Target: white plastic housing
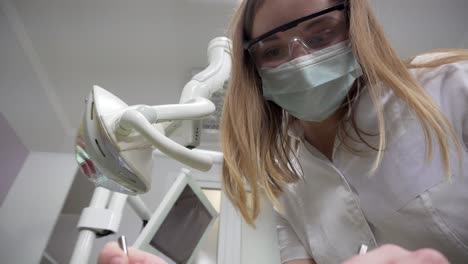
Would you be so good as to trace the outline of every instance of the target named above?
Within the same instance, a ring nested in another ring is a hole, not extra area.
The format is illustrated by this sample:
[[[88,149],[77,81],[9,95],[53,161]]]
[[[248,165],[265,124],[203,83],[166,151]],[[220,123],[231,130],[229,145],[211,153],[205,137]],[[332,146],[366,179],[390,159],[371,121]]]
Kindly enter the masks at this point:
[[[114,191],[130,194],[146,193],[150,188],[151,154],[153,149],[151,145],[134,149],[130,149],[126,150],[126,158],[122,157],[121,150],[113,142],[102,119],[102,115],[118,112],[128,108],[127,104],[105,90],[95,85],[86,101],[86,107],[81,126],[78,133],[76,145],[76,158],[82,172],[92,181],[98,186]]]

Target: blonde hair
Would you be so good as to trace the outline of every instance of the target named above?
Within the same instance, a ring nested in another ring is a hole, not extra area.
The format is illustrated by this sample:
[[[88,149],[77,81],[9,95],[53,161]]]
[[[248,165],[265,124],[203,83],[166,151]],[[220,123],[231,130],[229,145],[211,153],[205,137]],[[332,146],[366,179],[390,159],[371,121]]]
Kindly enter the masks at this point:
[[[231,38],[233,42],[233,59],[231,79],[225,101],[221,124],[221,145],[224,153],[223,172],[223,185],[225,192],[232,202],[240,211],[247,223],[253,224],[259,213],[259,193],[261,188],[273,203],[277,204],[277,198],[288,184],[298,180],[299,174],[291,159],[294,147],[294,141],[287,133],[291,119],[280,107],[269,101],[264,100],[261,91],[261,81],[249,56],[243,48],[243,42],[251,34],[253,18],[265,0],[250,0],[242,2],[232,21]],[[436,67],[447,63],[468,59],[468,50],[449,50],[451,55],[425,63],[415,64],[401,60],[385,36],[370,7],[367,0],[348,0],[349,21],[349,33],[354,53],[363,70],[362,80],[367,87],[378,114],[379,138],[378,154],[374,168],[380,163],[385,145],[385,126],[383,111],[379,99],[384,89],[378,83],[384,83],[416,113],[423,127],[426,140],[426,155],[429,160],[432,156],[432,144],[431,135],[435,135],[440,147],[440,151],[447,175],[451,175],[451,166],[449,158],[449,146],[453,143],[461,154],[461,145],[449,121],[421,85],[410,75],[408,68]],[[249,198],[246,183],[250,188],[251,195]],[[451,143],[447,134],[452,138]]]

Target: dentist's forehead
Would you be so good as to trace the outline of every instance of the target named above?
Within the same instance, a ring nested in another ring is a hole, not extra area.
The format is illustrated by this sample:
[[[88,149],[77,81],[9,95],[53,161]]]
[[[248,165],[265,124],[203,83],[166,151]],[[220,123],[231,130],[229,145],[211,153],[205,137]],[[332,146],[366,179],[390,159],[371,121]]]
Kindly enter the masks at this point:
[[[265,0],[263,4],[259,9],[254,18],[252,32],[252,38],[258,37],[258,36],[286,23],[296,19],[327,8],[333,5],[332,1],[328,0]]]

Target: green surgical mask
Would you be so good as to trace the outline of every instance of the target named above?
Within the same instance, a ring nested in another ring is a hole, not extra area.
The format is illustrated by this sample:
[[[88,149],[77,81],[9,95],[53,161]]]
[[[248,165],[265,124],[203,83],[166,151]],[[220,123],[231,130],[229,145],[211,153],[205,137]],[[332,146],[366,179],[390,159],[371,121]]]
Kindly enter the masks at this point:
[[[274,68],[263,68],[258,70],[262,80],[263,94],[266,99],[273,101],[289,113],[297,118],[302,120],[319,122],[324,120],[331,116],[335,111],[339,109],[356,79],[362,75],[362,71],[359,64],[353,54],[349,40],[313,53],[300,57]]]

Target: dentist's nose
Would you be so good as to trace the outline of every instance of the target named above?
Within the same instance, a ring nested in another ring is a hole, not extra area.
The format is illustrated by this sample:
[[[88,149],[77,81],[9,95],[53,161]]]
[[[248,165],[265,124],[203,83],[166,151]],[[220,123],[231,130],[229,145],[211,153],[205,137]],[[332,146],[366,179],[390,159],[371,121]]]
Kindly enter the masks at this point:
[[[290,60],[294,60],[295,59],[309,54],[307,46],[303,43],[303,41],[298,38],[295,38],[291,40],[289,44],[289,48]]]

